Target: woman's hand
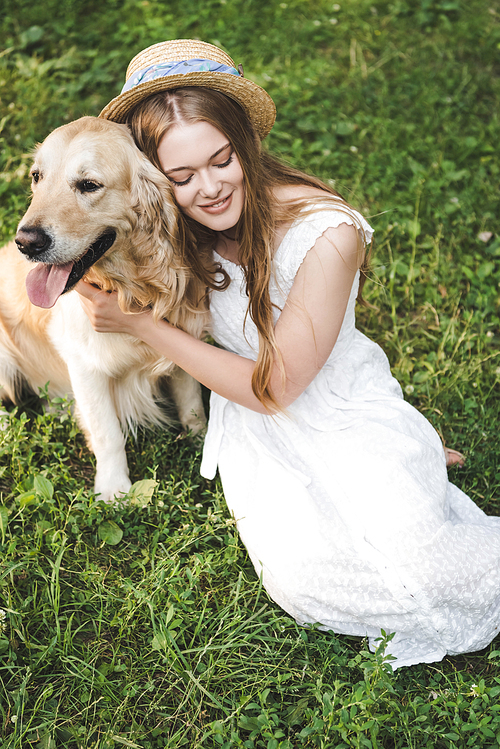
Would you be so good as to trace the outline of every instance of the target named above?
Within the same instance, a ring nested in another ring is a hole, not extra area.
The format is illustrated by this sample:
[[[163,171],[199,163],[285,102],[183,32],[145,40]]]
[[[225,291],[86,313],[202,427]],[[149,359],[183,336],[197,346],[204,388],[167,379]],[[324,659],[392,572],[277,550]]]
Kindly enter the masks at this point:
[[[147,318],[152,319],[149,312],[144,312],[137,314],[124,314],[119,307],[117,293],[102,290],[81,279],[75,287],[80,296],[80,302],[89,319],[92,326],[97,333],[126,333],[141,338],[140,331]]]

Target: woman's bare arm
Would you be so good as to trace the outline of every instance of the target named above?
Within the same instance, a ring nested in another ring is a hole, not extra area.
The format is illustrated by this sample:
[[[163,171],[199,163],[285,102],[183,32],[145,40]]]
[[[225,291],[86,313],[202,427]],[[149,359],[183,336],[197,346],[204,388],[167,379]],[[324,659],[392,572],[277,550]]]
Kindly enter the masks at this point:
[[[337,228],[328,229],[316,242],[299,269],[284,308],[276,325],[275,334],[286,375],[284,390],[279,363],[275,363],[271,379],[271,388],[279,404],[284,408],[290,405],[310,383],[321,369],[333,349],[341,327],[358,264],[357,234],[355,228],[343,223]],[[253,393],[251,383],[255,362],[251,360],[200,341],[164,321],[154,322],[150,314],[128,315],[121,312],[117,304],[116,295],[97,290],[89,284],[81,281],[76,287],[94,329],[98,332],[115,332],[128,333],[138,338],[175,363],[207,387],[224,397],[257,412],[270,413]]]

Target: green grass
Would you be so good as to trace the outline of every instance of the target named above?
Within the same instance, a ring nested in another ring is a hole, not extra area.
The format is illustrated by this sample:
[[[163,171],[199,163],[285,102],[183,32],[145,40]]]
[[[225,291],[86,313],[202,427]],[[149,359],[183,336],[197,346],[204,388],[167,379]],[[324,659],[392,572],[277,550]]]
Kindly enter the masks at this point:
[[[12,411],[0,439],[0,608],[6,612],[0,635],[0,742],[2,749],[236,747],[274,749],[362,747],[395,748],[500,747],[500,640],[482,652],[392,672],[381,653],[368,654],[364,640],[299,628],[267,596],[253,570],[226,509],[219,484],[199,478],[199,445],[174,433],[143,433],[129,451],[133,480],[139,483],[133,505],[117,511],[94,501],[92,494],[93,461],[64,402],[45,413],[34,400]],[[10,238],[27,203],[30,151],[52,128],[84,114],[95,114],[119,90],[127,62],[139,49],[168,37],[199,37],[222,46],[275,98],[279,118],[268,146],[290,161],[328,179],[372,220],[376,233],[371,279],[365,288],[370,307],[359,310],[359,327],[383,346],[409,400],[425,413],[448,443],[467,452],[466,468],[452,471],[452,479],[489,513],[499,515],[500,245],[498,190],[500,8],[497,2],[450,0],[330,1],[140,0],[121,1],[53,0],[35,4],[20,0],[0,12],[3,50],[0,54],[0,239]]]

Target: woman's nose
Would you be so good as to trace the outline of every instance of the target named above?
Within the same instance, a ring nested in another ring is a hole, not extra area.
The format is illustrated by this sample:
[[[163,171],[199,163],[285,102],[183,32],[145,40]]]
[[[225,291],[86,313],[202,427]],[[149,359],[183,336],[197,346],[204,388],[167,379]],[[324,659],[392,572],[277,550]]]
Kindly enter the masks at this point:
[[[219,194],[221,187],[220,181],[215,174],[208,171],[201,174],[201,180],[200,191],[204,197],[211,198],[216,198]]]

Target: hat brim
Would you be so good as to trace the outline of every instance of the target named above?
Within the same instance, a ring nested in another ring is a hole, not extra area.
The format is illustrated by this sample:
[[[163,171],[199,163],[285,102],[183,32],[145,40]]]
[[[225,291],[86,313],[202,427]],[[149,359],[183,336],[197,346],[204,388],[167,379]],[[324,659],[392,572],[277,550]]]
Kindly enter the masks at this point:
[[[101,112],[99,116],[119,123],[125,123],[130,112],[137,104],[154,94],[167,90],[194,86],[214,89],[228,96],[241,105],[255,128],[261,139],[265,138],[272,128],[276,117],[276,110],[273,100],[266,91],[249,79],[226,73],[202,71],[157,78],[140,84],[114,98]]]

